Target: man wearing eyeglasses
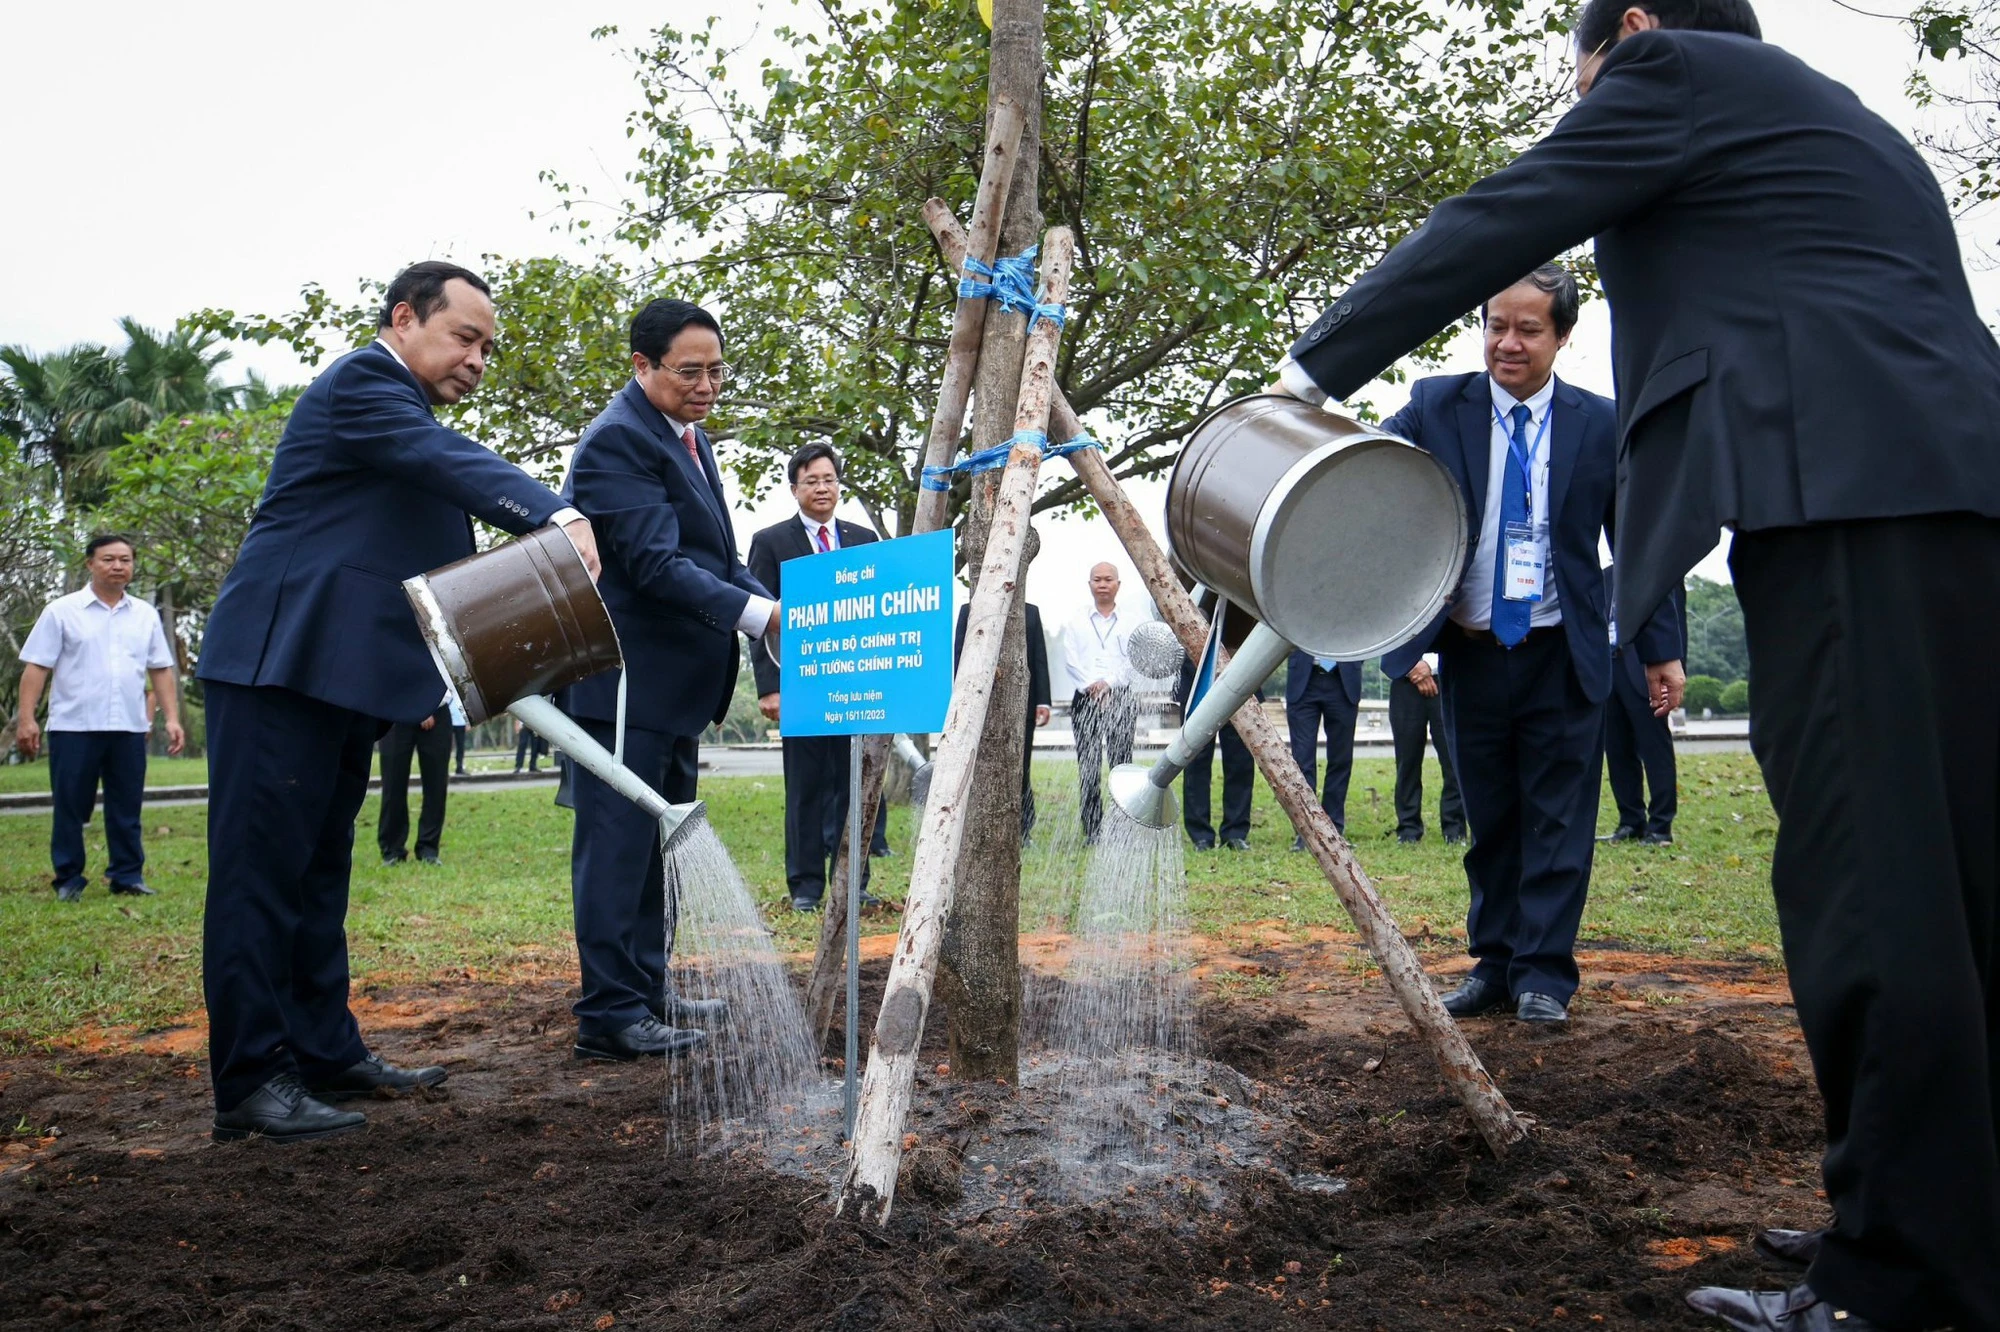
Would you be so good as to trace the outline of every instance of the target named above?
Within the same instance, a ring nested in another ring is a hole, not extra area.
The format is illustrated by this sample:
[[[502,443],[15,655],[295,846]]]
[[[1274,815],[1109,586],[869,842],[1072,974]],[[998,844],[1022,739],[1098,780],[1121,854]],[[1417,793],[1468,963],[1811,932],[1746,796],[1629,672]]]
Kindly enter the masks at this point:
[[[617,631],[628,677],[622,761],[669,802],[695,799],[698,734],[727,713],[738,672],[738,633],[758,637],[777,626],[777,602],[739,560],[733,526],[709,439],[699,426],[715,405],[727,373],[720,326],[710,313],[688,302],[656,298],[634,318],[629,335],[634,378],[581,435],[562,494],[596,525],[604,564],[599,589]],[[663,873],[657,824],[644,811],[582,767],[575,767],[572,884],[575,932],[582,977],[575,1054],[610,1061],[681,1054],[706,1042],[692,1024],[724,1019],[721,1002],[681,999],[668,983]],[[567,689],[561,704],[607,750],[615,746],[621,672],[611,670]]]
[[[1748,0],[1589,0],[1576,24],[1579,102],[1539,144],[1435,213],[1314,321],[1279,370],[1287,389],[1309,399],[1344,398],[1519,274],[1591,238],[1612,315],[1619,453],[1615,624],[1627,646],[1725,526],[1750,649],[1754,749],[1780,822],[1771,875],[1797,1013],[1826,1109],[1828,1230],[1764,1236],[1766,1249],[1811,1265],[1790,1291],[1699,1290],[1690,1304],[1740,1329],[2000,1328],[2000,693],[1961,689],[1966,664],[2000,656],[2000,353],[1969,292],[1952,219],[1934,174],[1906,138],[1838,84],[1764,42]],[[1671,681],[1650,678],[1656,712],[1675,704]]]
[[[786,808],[784,831],[787,884],[791,909],[804,912],[820,910],[831,861],[835,859],[848,816],[850,740],[847,736],[785,736],[781,736]],[[876,541],[878,535],[868,527],[834,517],[841,497],[842,465],[837,451],[825,442],[803,444],[788,460],[787,476],[799,510],[794,517],[756,532],[749,547],[748,566],[760,583],[780,595],[784,561]],[[768,652],[753,647],[753,667],[761,714],[782,727],[779,666]],[[886,851],[885,808],[879,810],[871,840],[871,855]],[[867,882],[867,859],[863,860],[863,884]]]

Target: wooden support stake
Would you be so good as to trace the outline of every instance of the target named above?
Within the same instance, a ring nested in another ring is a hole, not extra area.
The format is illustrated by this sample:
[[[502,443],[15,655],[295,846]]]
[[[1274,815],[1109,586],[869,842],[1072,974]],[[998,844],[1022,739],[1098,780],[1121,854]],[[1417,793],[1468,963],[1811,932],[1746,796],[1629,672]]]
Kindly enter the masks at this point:
[[[1019,100],[997,92],[969,233],[959,233],[959,255],[952,268],[962,273],[967,252],[990,266],[995,257],[1025,122],[1025,112]],[[956,453],[976,372],[989,300],[962,300],[956,306],[944,372],[920,467],[950,465]],[[844,965],[845,893],[825,893],[820,933],[806,987],[807,1026],[822,1049],[832,1020],[838,979]],[[889,748],[888,736],[867,736],[863,742],[863,827],[871,831],[881,812],[881,790]],[[938,531],[947,522],[949,494],[920,488],[911,535]],[[846,884],[850,855],[858,853],[843,841],[835,857],[834,883]],[[949,220],[949,208],[934,198],[924,207],[942,209]]]
[[[906,1120],[944,927],[949,913],[979,737],[985,721],[999,659],[1005,616],[1018,574],[1043,451],[1032,444],[1015,443],[1003,474],[979,577],[969,610],[967,630],[946,725],[935,756],[932,783],[914,856],[904,919],[889,975],[863,1085],[849,1167],[840,1185],[837,1206],[843,1216],[867,1211],[878,1224],[885,1223],[892,1208]],[[1028,338],[1015,419],[1016,433],[1045,431],[1054,385],[1054,358],[1060,331],[1054,320],[1034,323]],[[1074,248],[1072,233],[1058,226],[1046,235],[1042,278],[1047,303],[1066,303]]]
[[[1526,1136],[1526,1130],[1443,1005],[1417,957],[1291,755],[1289,744],[1254,698],[1233,714],[1232,722],[1378,963],[1392,992],[1496,1158]],[[1082,450],[1066,456],[1120,538],[1161,613],[1191,656],[1199,657],[1206,643],[1207,623],[1173,573],[1165,555],[1097,450]],[[949,265],[960,265],[966,239],[948,212],[926,207],[925,216]],[[1082,433],[1080,421],[1058,388],[1050,400],[1051,437],[1061,442]]]

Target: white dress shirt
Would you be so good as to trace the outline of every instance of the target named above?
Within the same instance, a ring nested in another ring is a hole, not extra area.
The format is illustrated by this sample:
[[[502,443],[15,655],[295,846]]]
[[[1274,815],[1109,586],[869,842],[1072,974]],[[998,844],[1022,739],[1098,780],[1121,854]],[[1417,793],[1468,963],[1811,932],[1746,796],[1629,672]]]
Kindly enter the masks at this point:
[[[824,528],[827,536],[827,547],[828,551],[841,549],[841,544],[837,516],[829,518],[823,523],[811,518],[801,510],[798,516],[808,538],[809,548],[817,554],[819,550],[818,533]]]
[[[1127,650],[1131,632],[1140,622],[1138,618],[1122,615],[1116,609],[1107,617],[1093,609],[1070,622],[1064,633],[1065,667],[1072,693],[1083,693],[1092,684],[1101,680],[1116,688],[1128,686],[1133,676]]]
[[[1467,628],[1486,630],[1491,628],[1496,553],[1501,541],[1502,489],[1512,436],[1511,411],[1522,402],[1489,378],[1493,405],[1488,418],[1490,440],[1485,503],[1478,536],[1450,614],[1453,621]],[[1530,480],[1531,522],[1536,532],[1547,535],[1551,441],[1543,426],[1552,408],[1554,375],[1524,403],[1531,410],[1525,438],[1534,453]],[[1531,606],[1530,628],[1559,623],[1562,618],[1554,579],[1552,539],[1547,543],[1542,599]]]
[[[46,731],[101,731],[143,733],[151,729],[144,702],[148,670],[171,667],[174,663],[158,614],[150,604],[126,593],[115,606],[108,606],[88,587],[52,601],[41,613],[21,652],[20,661],[53,670]]]

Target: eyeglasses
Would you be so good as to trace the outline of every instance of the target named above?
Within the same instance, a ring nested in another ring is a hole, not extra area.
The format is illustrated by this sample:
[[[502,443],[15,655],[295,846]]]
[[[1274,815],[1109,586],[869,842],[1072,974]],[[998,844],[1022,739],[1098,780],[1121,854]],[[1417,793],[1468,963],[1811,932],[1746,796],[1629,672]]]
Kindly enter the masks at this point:
[[[671,367],[660,366],[659,368],[676,376],[683,384],[691,387],[705,378],[711,380],[719,387],[723,384],[731,368],[726,364],[721,362],[703,366],[695,365]]]

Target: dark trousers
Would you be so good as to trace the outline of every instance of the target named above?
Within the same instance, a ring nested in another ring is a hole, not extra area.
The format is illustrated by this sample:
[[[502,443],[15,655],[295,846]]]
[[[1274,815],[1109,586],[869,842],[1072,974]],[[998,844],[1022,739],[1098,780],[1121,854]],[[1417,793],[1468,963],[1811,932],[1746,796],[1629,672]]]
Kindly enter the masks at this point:
[[[1535,991],[1567,1004],[1578,984],[1573,944],[1586,900],[1595,845],[1595,822],[1601,776],[1603,706],[1586,698],[1573,670],[1566,632],[1558,625],[1535,633],[1511,650],[1471,639],[1451,624],[1442,635],[1444,712],[1472,838],[1464,860],[1471,896],[1467,925],[1475,976],[1516,996]]]
[[[1448,839],[1465,836],[1465,814],[1443,715],[1442,693],[1427,697],[1406,677],[1390,681],[1389,716],[1396,767],[1394,800],[1398,835],[1420,837],[1426,832],[1423,816],[1423,767],[1427,742],[1437,752],[1442,774],[1440,817],[1443,833]]]
[[[378,846],[383,856],[401,859],[408,853],[409,818],[408,785],[413,751],[419,764],[422,799],[415,850],[435,855],[439,849],[446,810],[452,743],[448,709],[441,707],[434,716],[432,728],[427,731],[412,723],[395,723],[380,741],[382,787],[378,823]]]
[[[1101,772],[1107,758],[1111,768],[1132,761],[1137,715],[1136,703],[1128,689],[1113,687],[1100,699],[1082,691],[1072,695],[1071,718],[1078,762],[1082,827],[1088,843],[1097,840],[1102,821]]]
[[[536,762],[550,751],[548,742],[529,728],[523,726],[517,739],[515,762],[515,771],[520,772],[525,761],[530,772],[536,771]]]
[[[574,926],[582,980],[581,995],[572,1008],[582,1032],[610,1036],[651,1013],[660,1017],[665,1006],[667,955],[664,877],[658,821],[579,764],[572,764],[575,811],[572,859],[572,887]],[[624,764],[671,803],[683,803],[696,798],[698,738],[627,727]],[[610,723],[578,718],[578,724],[609,752],[614,748],[614,728]]]
[[[452,725],[452,735],[455,772],[459,775],[465,775],[464,763],[466,744],[467,727],[462,725]]]
[[[1030,704],[1026,720],[1023,749],[1021,799],[1021,834],[1024,846],[1031,835],[1036,821],[1036,803],[1032,784],[1033,742],[1037,730],[1034,705]],[[878,837],[883,821],[878,820]]]
[[[1219,837],[1223,841],[1248,838],[1255,773],[1255,761],[1233,726],[1226,723],[1218,734],[1222,755],[1223,819],[1219,831],[1211,825],[1211,793],[1213,757],[1218,742],[1214,739],[1191,758],[1183,774],[1182,793],[1184,828],[1197,848],[1214,847]]]
[[[850,738],[845,736],[784,737],[781,741],[785,787],[785,844],[787,887],[792,897],[821,902],[845,830],[850,804]],[[887,852],[883,831],[886,821],[880,808],[871,840],[870,855]],[[866,857],[862,863],[862,886],[868,883],[869,868]]]
[[[1336,672],[1328,672],[1314,666],[1304,690],[1295,703],[1288,697],[1286,711],[1291,751],[1310,788],[1318,784],[1317,747],[1323,731],[1327,750],[1327,767],[1320,803],[1336,827],[1344,833],[1346,800],[1352,772],[1354,735],[1359,703],[1349,699]]]
[[[146,765],[146,733],[116,731],[50,731],[46,733],[53,810],[51,857],[55,886],[83,885],[87,880],[83,829],[94,813],[100,781],[109,861],[106,880],[118,886],[142,883],[144,862],[141,811]]]
[[[366,795],[372,749],[382,726],[376,720],[282,688],[239,686],[209,680],[205,685],[209,781],[209,874],[204,918],[203,985],[209,1018],[211,1074],[218,1110],[231,1109],[274,1076],[295,1070],[309,1082],[331,1076],[367,1054],[348,1004],[347,946],[344,930],[355,819]]]
[[[1739,534],[1730,557],[1751,656],[1752,744],[1780,822],[1771,873],[1792,991],[1827,1117],[1824,1185],[1837,1219],[1807,1280],[1827,1300],[1889,1325],[2000,1328],[2000,826],[2000,697],[1977,677],[2000,650],[2000,521],[1959,514]]]
[[[1654,715],[1646,694],[1643,673],[1635,682],[1627,662],[1614,657],[1612,695],[1607,701],[1604,744],[1606,771],[1617,809],[1619,826],[1669,836],[1677,809],[1677,780],[1675,751],[1667,719]],[[1650,810],[1645,800],[1650,793]]]

